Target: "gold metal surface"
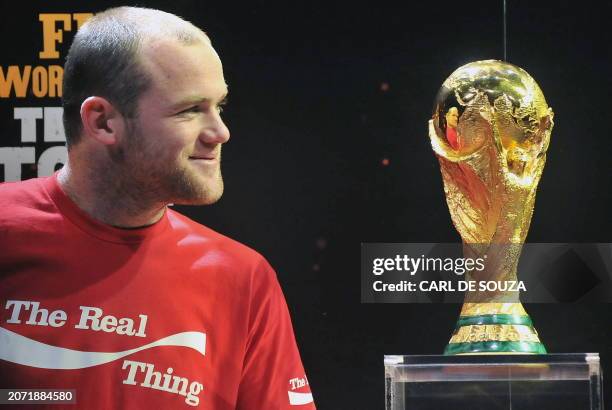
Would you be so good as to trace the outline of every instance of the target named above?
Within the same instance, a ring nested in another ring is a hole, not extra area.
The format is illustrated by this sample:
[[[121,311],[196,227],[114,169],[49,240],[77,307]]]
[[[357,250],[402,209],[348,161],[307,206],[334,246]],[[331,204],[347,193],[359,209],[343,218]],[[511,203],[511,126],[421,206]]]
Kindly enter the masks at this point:
[[[506,314],[518,316],[525,316],[527,314],[521,303],[471,303],[467,302],[463,304],[460,316],[464,317],[475,316],[501,314]]]
[[[445,81],[437,97],[433,117],[430,121],[429,134],[433,148],[439,158],[447,200],[453,223],[464,241],[469,244],[508,243],[523,243],[527,234],[535,200],[535,192],[543,170],[553,122],[553,112],[547,105],[541,90],[532,78],[524,70],[507,63],[491,60],[471,63],[459,68]],[[459,141],[457,150],[446,140],[452,127],[447,126],[446,113],[455,108],[460,115],[455,130]]]
[[[489,341],[498,341],[502,342],[506,341],[519,342],[538,342],[540,341],[536,331],[532,327],[523,325],[473,325],[469,326],[463,326],[456,331],[451,338],[450,343],[473,343]]]

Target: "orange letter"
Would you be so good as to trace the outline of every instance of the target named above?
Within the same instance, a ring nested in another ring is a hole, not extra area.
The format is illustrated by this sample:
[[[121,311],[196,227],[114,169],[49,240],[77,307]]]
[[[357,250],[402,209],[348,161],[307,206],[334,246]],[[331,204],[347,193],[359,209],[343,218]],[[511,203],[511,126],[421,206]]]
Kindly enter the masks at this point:
[[[52,65],[48,67],[49,81],[49,97],[62,97],[63,67],[57,65]]]
[[[32,90],[34,95],[39,98],[45,97],[47,95],[48,87],[48,76],[45,67],[40,66],[36,66],[32,72]]]
[[[32,67],[28,65],[24,67],[23,75],[20,74],[18,66],[8,66],[6,78],[1,66],[0,69],[0,98],[9,98],[12,89],[14,88],[16,97],[22,98],[26,96],[26,90],[29,82],[31,70]]]
[[[39,58],[44,59],[55,59],[59,58],[59,54],[56,48],[56,42],[63,43],[63,29],[56,30],[56,21],[63,21],[63,26],[66,31],[71,31],[71,14],[45,14],[39,14],[39,21],[41,21],[43,26],[43,51],[39,53]]]

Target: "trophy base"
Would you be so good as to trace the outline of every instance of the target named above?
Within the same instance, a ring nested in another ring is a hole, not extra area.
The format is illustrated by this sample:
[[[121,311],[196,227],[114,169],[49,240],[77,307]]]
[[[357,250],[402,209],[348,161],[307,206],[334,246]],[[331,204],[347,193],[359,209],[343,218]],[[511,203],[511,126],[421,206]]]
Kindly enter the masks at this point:
[[[512,354],[410,356],[394,355],[385,357],[385,376],[386,410],[437,410],[445,408],[460,410],[480,410],[501,409],[516,410],[539,409],[572,410],[603,410],[602,377],[598,353],[580,353],[576,354],[554,354],[538,355]]]
[[[514,342],[486,341],[488,342],[462,343],[449,343],[445,349],[444,355],[470,354],[474,355],[479,354],[546,354],[547,352],[543,344],[538,342]]]
[[[546,354],[547,352],[544,346],[541,342],[530,318],[520,303],[466,303],[463,307],[452,336],[444,352],[445,355],[468,354]]]

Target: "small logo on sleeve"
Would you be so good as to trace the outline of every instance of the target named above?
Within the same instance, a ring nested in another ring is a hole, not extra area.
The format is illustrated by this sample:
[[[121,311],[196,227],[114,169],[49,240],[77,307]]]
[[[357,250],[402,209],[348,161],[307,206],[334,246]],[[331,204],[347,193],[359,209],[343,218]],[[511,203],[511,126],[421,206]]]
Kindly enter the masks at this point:
[[[302,390],[308,390],[307,386],[309,385],[306,375],[302,377],[297,377],[289,379],[289,385],[288,396],[290,405],[301,405],[308,404],[313,402],[313,397],[311,392],[302,392],[294,391],[302,388]]]

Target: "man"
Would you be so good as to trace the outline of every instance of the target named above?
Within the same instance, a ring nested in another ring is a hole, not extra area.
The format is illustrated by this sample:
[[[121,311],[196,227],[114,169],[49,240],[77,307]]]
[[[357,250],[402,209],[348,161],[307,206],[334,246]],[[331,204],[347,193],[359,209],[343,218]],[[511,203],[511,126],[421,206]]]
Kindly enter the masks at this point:
[[[208,37],[201,30],[174,15],[155,10],[121,7],[101,12],[85,24],[76,35],[66,61],[63,102],[69,161],[55,176],[0,185],[0,247],[0,291],[2,310],[0,333],[1,388],[75,389],[77,407],[86,409],[199,407],[207,409],[314,409],[314,405],[295,342],[287,307],[273,270],[258,253],[167,208],[168,204],[211,204],[220,198],[223,188],[220,166],[222,144],[229,140],[229,132],[219,114],[227,92],[221,62]]]
[[[458,121],[459,115],[457,107],[451,107],[448,111],[445,116],[446,122],[446,134],[447,140],[453,149],[458,150],[461,148],[461,141],[459,136],[457,132]]]

